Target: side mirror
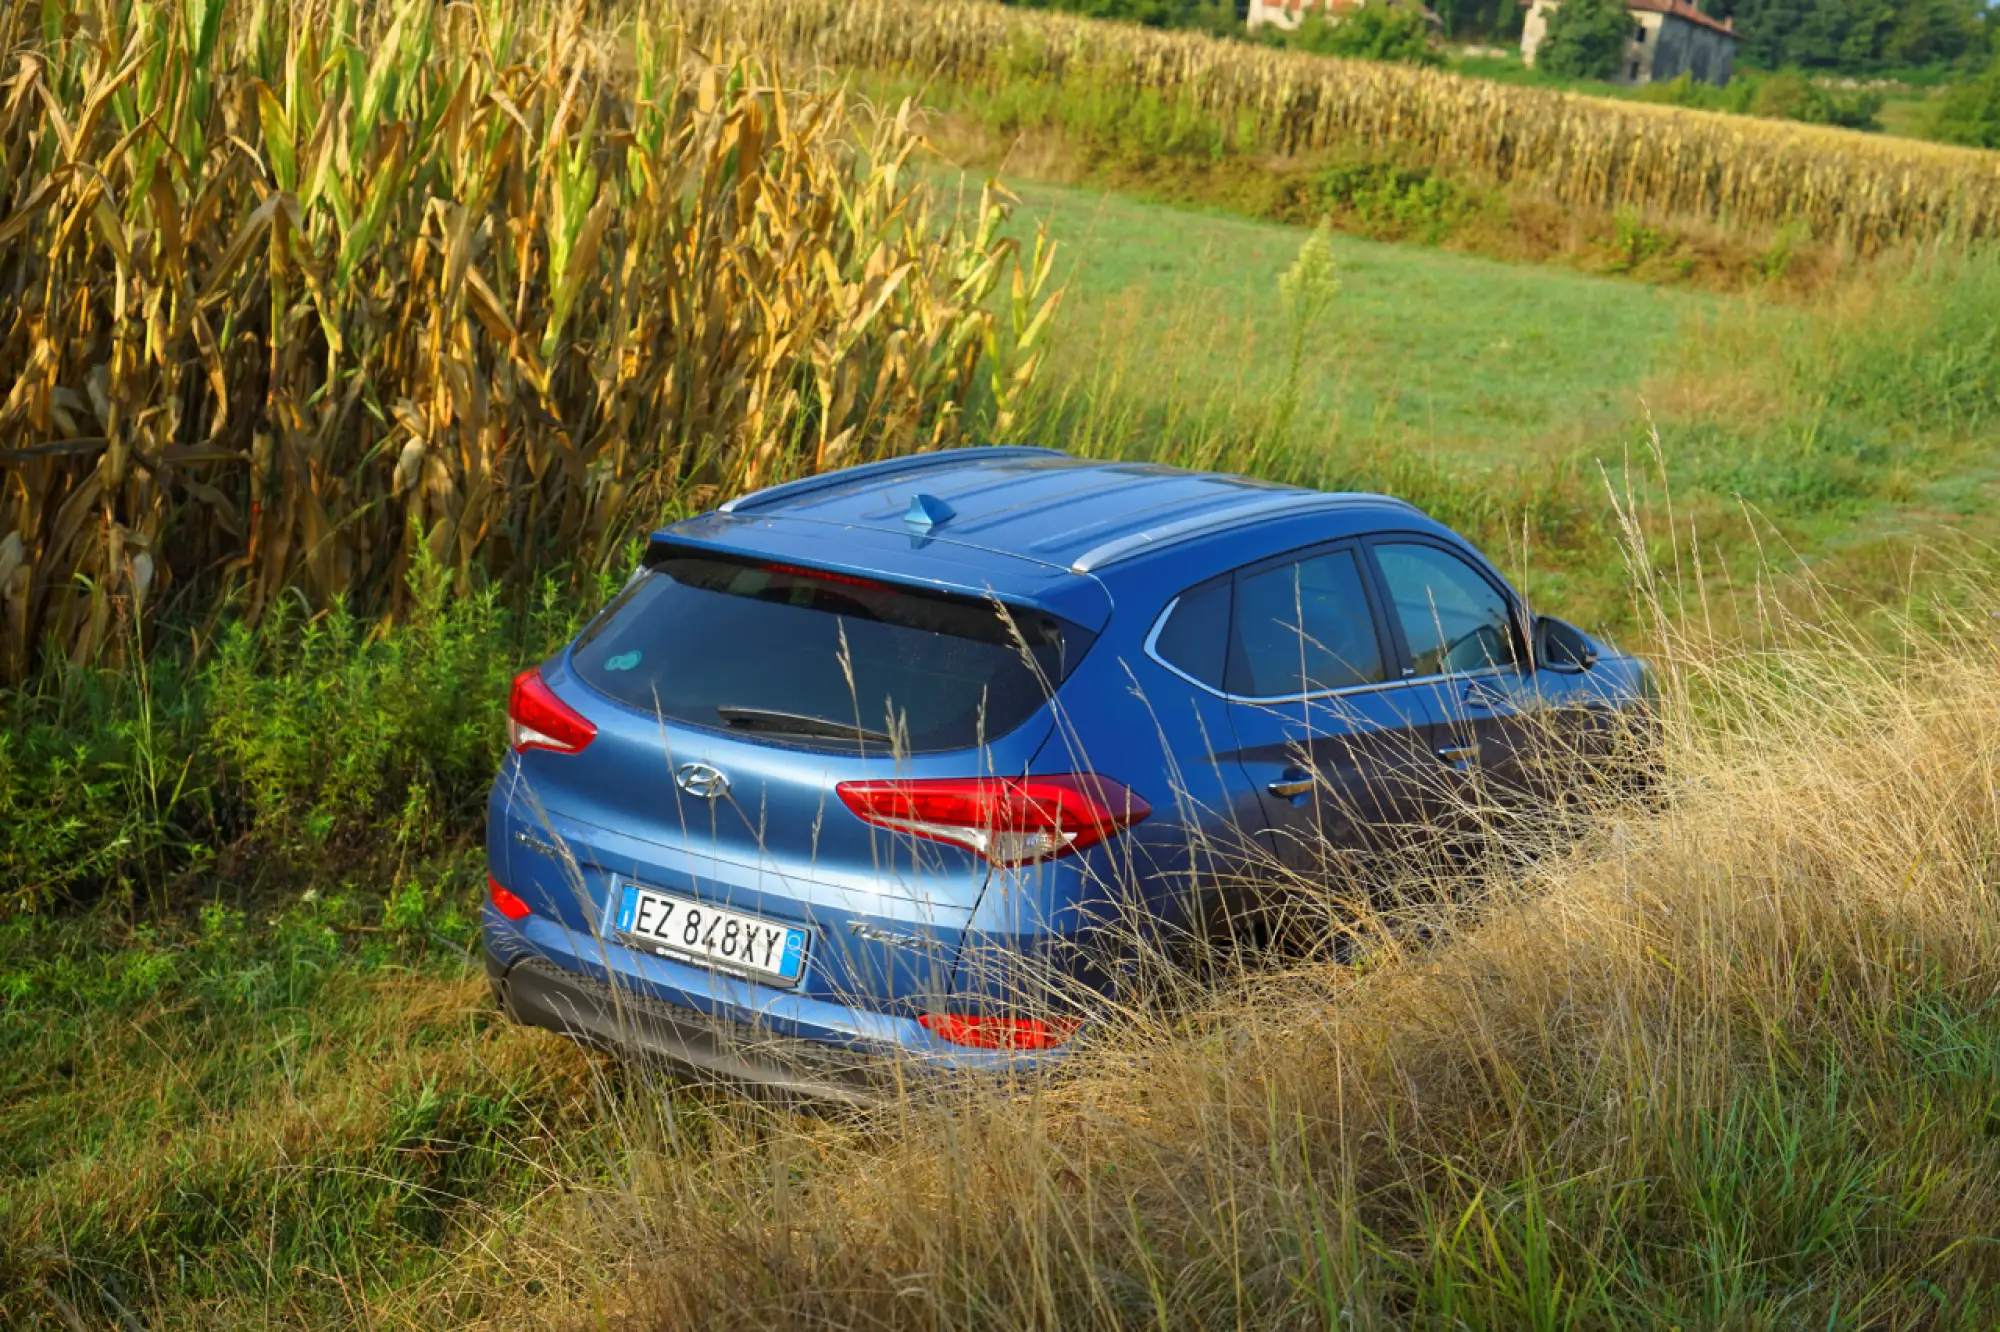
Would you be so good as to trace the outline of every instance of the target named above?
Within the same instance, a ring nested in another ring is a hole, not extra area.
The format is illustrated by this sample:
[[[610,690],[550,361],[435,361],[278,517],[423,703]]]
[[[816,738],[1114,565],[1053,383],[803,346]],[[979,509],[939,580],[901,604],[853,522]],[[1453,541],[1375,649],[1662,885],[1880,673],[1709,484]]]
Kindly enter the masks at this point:
[[[1550,616],[1536,616],[1533,623],[1534,656],[1537,669],[1549,669],[1567,673],[1575,673],[1589,670],[1598,660],[1598,650],[1589,636],[1574,626]]]

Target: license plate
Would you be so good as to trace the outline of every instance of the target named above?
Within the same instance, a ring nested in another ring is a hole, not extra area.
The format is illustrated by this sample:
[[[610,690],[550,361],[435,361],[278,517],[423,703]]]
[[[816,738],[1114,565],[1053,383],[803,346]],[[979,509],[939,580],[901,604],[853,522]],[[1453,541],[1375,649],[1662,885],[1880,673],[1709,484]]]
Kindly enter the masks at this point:
[[[629,883],[620,884],[614,928],[625,940],[653,951],[775,984],[794,985],[803,973],[808,932],[804,929]]]

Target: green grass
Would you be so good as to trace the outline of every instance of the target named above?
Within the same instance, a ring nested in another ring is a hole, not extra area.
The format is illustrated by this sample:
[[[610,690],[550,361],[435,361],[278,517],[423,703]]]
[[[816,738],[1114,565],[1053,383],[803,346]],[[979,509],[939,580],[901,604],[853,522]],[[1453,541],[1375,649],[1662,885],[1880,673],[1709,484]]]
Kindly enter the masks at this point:
[[[1308,354],[1300,432],[1316,438],[1386,443],[1486,465],[1618,435],[1632,418],[1647,380],[1669,367],[1698,319],[1715,318],[1720,302],[1711,296],[1409,246],[1333,236],[1341,293]],[[1036,184],[1021,186],[1022,226],[1045,220],[1061,248],[1057,272],[1068,286],[1053,367],[1058,376],[1087,380],[1112,367],[1133,393],[1252,401],[1279,393],[1286,377],[1285,318],[1275,296],[1277,279],[1296,260],[1305,229],[1208,211],[1148,203],[1119,194]]]
[[[466,954],[484,864],[478,854],[441,858],[389,895],[378,880],[324,875],[258,893],[211,879],[207,906],[136,923],[116,909],[0,923],[0,1323],[16,1326],[78,1310],[86,1320],[186,1318],[205,1308],[343,1323],[365,1304],[384,1310],[422,1296],[470,1312],[437,1289],[471,1274],[460,1246],[546,1189],[551,1134],[579,1147],[591,1135],[587,1066],[580,1056],[499,1021]]]

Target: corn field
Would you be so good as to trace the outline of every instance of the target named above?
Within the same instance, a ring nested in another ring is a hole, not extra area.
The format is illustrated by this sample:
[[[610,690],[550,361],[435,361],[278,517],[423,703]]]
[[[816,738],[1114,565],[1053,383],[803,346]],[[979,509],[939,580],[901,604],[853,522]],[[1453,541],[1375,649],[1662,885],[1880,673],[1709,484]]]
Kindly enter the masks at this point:
[[[910,111],[865,117],[838,94],[790,94],[756,57],[702,58],[665,27],[601,39],[580,9],[501,0],[447,6],[216,0],[6,0],[0,15],[0,289],[0,678],[20,678],[43,650],[86,661],[129,642],[160,605],[259,614],[281,596],[392,611],[413,561],[428,554],[459,584],[601,569],[673,503],[787,474],[1002,429],[1034,373],[1053,298],[1045,243],[1026,254],[999,233],[1006,209],[991,193],[973,210],[937,204],[916,177]]]
[[[1196,35],[1144,29],[966,0],[667,0],[688,31],[702,38],[726,31],[765,49],[831,66],[895,71],[956,84],[987,87],[1022,78],[1141,89],[1209,117],[1245,148],[1287,155],[1339,147],[1386,151],[1501,185],[1520,183],[1571,207],[1607,211],[1624,208],[1755,229],[1797,225],[1865,254],[1904,241],[1966,240],[2000,233],[2000,155],[1841,130],[1513,86],[1387,63],[1336,60]]]

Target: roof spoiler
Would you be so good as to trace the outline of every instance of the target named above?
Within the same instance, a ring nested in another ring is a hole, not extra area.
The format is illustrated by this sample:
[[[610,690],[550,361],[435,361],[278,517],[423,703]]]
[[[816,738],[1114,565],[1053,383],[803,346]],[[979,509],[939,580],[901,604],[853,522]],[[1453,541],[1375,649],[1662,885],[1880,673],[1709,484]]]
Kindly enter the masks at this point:
[[[964,465],[992,459],[1023,457],[1070,457],[1060,450],[1035,446],[983,446],[949,449],[888,459],[807,477],[761,489],[735,498],[720,506],[719,512],[730,515],[750,512],[774,503],[798,498],[823,490],[859,481],[872,481],[894,476],[921,472],[946,465]]]

